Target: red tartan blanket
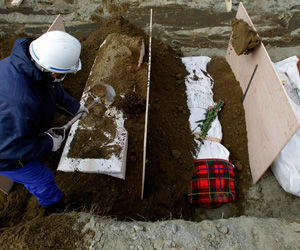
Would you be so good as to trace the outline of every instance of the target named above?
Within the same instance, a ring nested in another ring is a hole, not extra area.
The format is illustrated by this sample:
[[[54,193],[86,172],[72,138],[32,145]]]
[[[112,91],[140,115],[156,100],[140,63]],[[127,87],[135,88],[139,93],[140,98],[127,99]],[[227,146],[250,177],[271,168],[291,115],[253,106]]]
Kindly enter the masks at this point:
[[[233,165],[229,162],[225,160],[219,159],[203,159],[199,160],[195,160],[194,162],[196,170],[196,173],[194,174],[190,183],[191,192],[189,194],[189,202],[192,204],[196,204],[201,207],[206,208],[213,208],[218,207],[225,203],[233,202],[236,198],[235,185],[235,176],[234,169]]]

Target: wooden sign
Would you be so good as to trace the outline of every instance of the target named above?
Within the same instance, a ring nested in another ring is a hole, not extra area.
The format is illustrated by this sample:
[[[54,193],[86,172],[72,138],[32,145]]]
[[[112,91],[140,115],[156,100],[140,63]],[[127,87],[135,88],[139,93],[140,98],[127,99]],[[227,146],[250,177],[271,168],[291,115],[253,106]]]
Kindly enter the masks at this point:
[[[63,22],[61,15],[59,14],[53,22],[47,31],[47,32],[57,30],[61,31],[65,31],[64,23]]]
[[[263,43],[250,54],[238,56],[235,52],[230,41],[229,44],[226,59],[230,65],[233,72],[245,95],[243,103],[245,111],[250,167],[254,184],[259,180],[294,134],[300,127],[300,123],[295,114],[275,69]],[[256,30],[242,3],[240,2],[236,17],[243,20]],[[250,79],[252,80],[249,86]]]

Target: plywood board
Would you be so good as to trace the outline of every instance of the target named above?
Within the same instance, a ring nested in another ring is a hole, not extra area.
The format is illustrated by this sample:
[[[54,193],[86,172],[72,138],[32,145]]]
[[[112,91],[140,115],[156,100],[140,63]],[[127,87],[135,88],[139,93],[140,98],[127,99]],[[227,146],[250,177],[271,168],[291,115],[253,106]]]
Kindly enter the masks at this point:
[[[148,67],[147,86],[146,106],[145,115],[145,126],[144,131],[143,158],[142,182],[141,193],[141,198],[143,201],[144,193],[144,184],[145,178],[146,162],[147,138],[148,123],[149,109],[149,99],[150,89],[151,69],[151,61],[152,33],[152,8],[150,11],[150,25],[149,44],[149,52]]]
[[[8,194],[10,191],[12,187],[14,182],[10,179],[4,176],[0,175],[0,190],[6,194]]]
[[[61,15],[59,14],[53,22],[47,31],[47,32],[55,30],[64,31],[65,31],[65,29]]]
[[[235,52],[230,42],[229,43],[226,58],[236,78],[240,83],[244,94],[254,69],[257,64],[257,69],[244,101],[244,105],[246,122],[248,143],[249,159],[253,182],[256,183],[270,166],[276,157],[288,142],[294,134],[300,127],[300,123],[290,103],[270,58],[263,44],[250,54],[238,56]],[[236,17],[242,19],[255,29],[255,28],[242,3],[240,3]]]

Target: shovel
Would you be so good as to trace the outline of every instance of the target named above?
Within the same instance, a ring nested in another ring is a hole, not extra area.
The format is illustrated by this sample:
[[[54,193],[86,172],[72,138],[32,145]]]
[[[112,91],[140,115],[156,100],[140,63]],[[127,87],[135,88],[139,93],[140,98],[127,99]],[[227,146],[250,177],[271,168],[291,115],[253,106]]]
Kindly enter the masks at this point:
[[[110,85],[103,82],[98,83],[106,88],[106,98],[107,100],[110,104],[113,103],[114,99],[116,95],[114,88]]]
[[[55,127],[51,128],[45,132],[51,135],[59,135],[63,137],[63,141],[64,140],[66,135],[66,131],[78,120],[81,118],[82,114],[83,113],[79,113],[63,126],[61,127]],[[107,100],[110,104],[114,102],[114,99],[116,95],[115,91],[111,85],[106,84],[102,82],[100,82],[100,85],[103,85],[106,89],[106,98]],[[93,98],[93,101],[86,107],[89,111],[95,103],[99,103],[103,104],[100,98],[91,93],[88,94]]]
[[[67,130],[78,120],[81,118],[82,114],[83,113],[79,113],[63,126],[61,127],[55,127],[51,128],[44,133],[56,136],[58,135],[63,137],[62,141],[63,140],[65,139],[66,131]],[[94,99],[86,108],[89,110],[96,102],[100,102],[96,99]]]

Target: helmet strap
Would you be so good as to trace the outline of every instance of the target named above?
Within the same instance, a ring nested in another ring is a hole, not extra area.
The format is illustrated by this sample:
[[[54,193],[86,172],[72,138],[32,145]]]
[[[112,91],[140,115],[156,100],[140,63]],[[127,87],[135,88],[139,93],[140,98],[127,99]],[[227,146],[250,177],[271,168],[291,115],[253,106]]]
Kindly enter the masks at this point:
[[[37,69],[41,71],[46,73],[50,73],[51,72],[47,70],[40,65],[32,58],[31,59],[32,63],[33,62]]]

